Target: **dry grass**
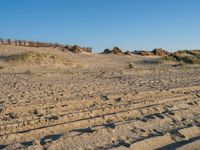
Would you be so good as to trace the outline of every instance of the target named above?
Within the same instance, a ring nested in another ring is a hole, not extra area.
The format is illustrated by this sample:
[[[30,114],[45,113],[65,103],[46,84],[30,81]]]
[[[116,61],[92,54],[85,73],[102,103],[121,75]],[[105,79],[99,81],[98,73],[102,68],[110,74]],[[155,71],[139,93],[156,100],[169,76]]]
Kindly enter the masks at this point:
[[[200,58],[199,58],[195,56],[187,56],[177,55],[172,56],[178,61],[181,62],[192,64],[200,64]]]
[[[65,64],[70,61],[68,60],[56,55],[45,53],[40,53],[32,51],[28,51],[30,52],[26,52],[17,54],[13,54],[8,56],[4,56],[3,59],[4,60],[8,62],[16,62],[14,63],[21,62],[31,63],[44,64]]]
[[[5,67],[4,66],[0,66],[0,70],[4,69]]]
[[[169,61],[174,62],[180,62],[190,64],[200,64],[200,51],[196,50],[191,51],[185,52],[181,51],[177,52],[171,55],[165,56],[161,58],[159,62],[162,63],[166,61],[169,62]]]
[[[29,75],[34,74],[30,71],[32,70],[28,70],[24,72],[24,74]]]
[[[133,63],[130,62],[128,66],[129,66],[129,69],[135,68],[134,67]]]

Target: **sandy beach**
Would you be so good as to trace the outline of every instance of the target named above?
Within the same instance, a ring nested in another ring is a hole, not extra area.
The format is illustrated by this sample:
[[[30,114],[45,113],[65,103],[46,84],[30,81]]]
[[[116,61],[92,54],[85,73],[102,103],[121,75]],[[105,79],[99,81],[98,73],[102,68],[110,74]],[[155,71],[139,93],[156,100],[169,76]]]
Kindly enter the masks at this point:
[[[76,54],[68,51],[62,51],[58,48],[34,48],[22,46],[0,45],[0,149],[47,149],[51,150],[70,149],[78,150],[79,149],[121,149],[150,150],[155,149],[159,150],[176,149],[182,150],[189,149],[199,149],[200,141],[200,64],[186,64],[179,66],[174,65],[170,63],[157,63],[159,57],[155,56],[124,55],[106,54],[97,54],[84,52]]]

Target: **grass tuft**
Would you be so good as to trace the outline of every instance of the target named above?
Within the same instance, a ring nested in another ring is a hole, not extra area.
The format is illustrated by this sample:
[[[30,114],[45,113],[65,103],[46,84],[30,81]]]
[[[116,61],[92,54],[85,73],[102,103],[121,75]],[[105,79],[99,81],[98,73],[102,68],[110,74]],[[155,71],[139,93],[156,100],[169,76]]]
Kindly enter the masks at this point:
[[[0,66],[0,70],[4,69],[5,67],[4,66]]]
[[[24,72],[24,74],[29,75],[33,74],[32,73],[31,70],[28,70]]]
[[[128,67],[129,65],[129,69],[135,68],[133,67],[135,66],[131,63],[129,63]]]

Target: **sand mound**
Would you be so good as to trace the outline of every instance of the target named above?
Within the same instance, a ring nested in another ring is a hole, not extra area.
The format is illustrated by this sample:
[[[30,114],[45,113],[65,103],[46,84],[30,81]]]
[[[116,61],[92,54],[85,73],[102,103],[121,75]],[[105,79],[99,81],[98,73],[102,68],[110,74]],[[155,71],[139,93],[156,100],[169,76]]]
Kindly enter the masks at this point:
[[[74,53],[80,53],[84,52],[91,53],[92,52],[92,48],[88,47],[81,47],[77,45],[73,45],[75,46],[65,46],[64,49],[68,49],[67,50]],[[62,50],[64,51],[66,50]]]
[[[186,56],[194,56],[199,58],[200,56],[200,50],[180,50],[178,51],[173,53],[173,55],[178,55],[181,56],[179,55]]]
[[[109,54],[112,53],[112,50],[108,49],[105,49],[103,53],[105,54]]]
[[[45,64],[65,64],[70,61],[68,60],[56,55],[47,53],[40,53],[32,51],[28,51],[30,52],[25,52],[21,53],[13,54],[6,56],[2,56],[1,59],[7,62],[20,63],[28,63]]]
[[[130,53],[143,56],[153,56],[153,53],[149,51],[145,50],[137,50]]]
[[[81,53],[82,51],[82,50],[79,46],[75,45],[76,46],[72,46],[69,50],[74,53]]]
[[[116,47],[115,46],[112,50],[108,49],[105,49],[103,53],[104,54],[110,54],[123,55],[124,54],[122,50],[120,48]]]
[[[191,64],[200,64],[200,51],[198,50],[190,50],[192,51],[186,50],[182,50],[184,51],[178,51],[172,54],[168,55],[165,56],[160,59],[162,59],[166,61],[174,61],[186,63]]]
[[[133,54],[129,51],[124,52],[125,55],[129,55]]]
[[[161,48],[157,48],[153,50],[152,53],[157,56],[166,56],[170,54],[170,53],[166,51]]]
[[[166,56],[170,54],[170,53],[166,51],[161,48],[157,48],[152,51],[143,50],[135,51],[131,52],[134,54],[145,56]]]

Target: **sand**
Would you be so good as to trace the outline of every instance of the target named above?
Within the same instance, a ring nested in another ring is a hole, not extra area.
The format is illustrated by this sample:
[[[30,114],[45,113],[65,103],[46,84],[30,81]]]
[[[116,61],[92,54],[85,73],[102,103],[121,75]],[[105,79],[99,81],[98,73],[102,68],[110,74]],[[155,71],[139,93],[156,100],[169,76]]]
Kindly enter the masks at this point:
[[[132,55],[128,56],[109,54],[96,54],[84,53],[76,54],[69,52],[63,52],[55,48],[33,48],[17,46],[0,45],[0,87],[0,149],[47,149],[51,150],[70,149],[121,149],[150,150],[155,149],[159,150],[174,149],[199,149],[200,143],[200,65],[186,65],[174,67],[171,63],[160,64],[155,62],[159,57],[154,57]],[[6,58],[15,54],[21,54],[29,51],[39,54],[51,56],[54,57],[43,57],[40,59],[30,57],[24,60],[7,61]],[[133,67],[129,68],[131,62]],[[53,61],[55,55],[56,61]]]

